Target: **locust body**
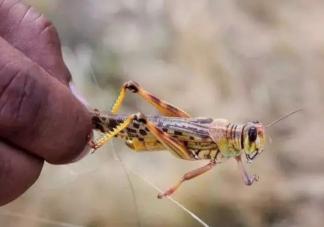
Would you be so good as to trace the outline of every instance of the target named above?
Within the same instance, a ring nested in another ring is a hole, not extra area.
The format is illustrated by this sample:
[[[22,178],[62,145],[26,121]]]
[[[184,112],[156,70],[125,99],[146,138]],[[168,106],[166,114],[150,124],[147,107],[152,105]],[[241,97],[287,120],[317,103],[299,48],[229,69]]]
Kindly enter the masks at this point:
[[[171,195],[183,182],[198,176],[211,169],[218,163],[229,158],[235,158],[241,171],[242,176],[245,184],[250,185],[258,179],[255,175],[250,176],[243,166],[241,157],[245,156],[248,161],[252,161],[257,155],[263,151],[265,140],[265,127],[260,123],[256,121],[243,124],[234,124],[225,119],[199,118],[193,118],[188,114],[182,110],[156,97],[142,88],[139,84],[131,81],[124,84],[116,101],[110,113],[104,113],[97,110],[92,112],[92,120],[93,128],[104,133],[104,136],[95,142],[91,142],[91,146],[96,150],[109,140],[116,137],[123,139],[130,148],[138,152],[149,151],[169,150],[173,154],[179,158],[187,160],[209,160],[208,164],[202,167],[186,173],[178,183],[157,196],[160,198]],[[139,95],[156,108],[161,115],[149,116],[139,113],[128,115],[117,113],[125,97],[127,89]]]
[[[238,156],[244,153],[244,128],[247,126],[252,127],[250,134],[253,140],[254,126],[259,132],[260,140],[263,140],[263,127],[260,123],[238,124],[233,124],[224,119],[200,118],[190,118],[166,117],[157,115],[155,116],[147,116],[147,119],[156,125],[158,129],[169,135],[173,138],[181,142],[189,151],[188,156],[183,157],[172,151],[178,158],[189,160],[209,160],[220,161],[225,158],[229,158]],[[142,121],[136,119],[113,137],[122,139],[132,149],[136,151],[157,151],[166,149],[162,143],[153,135]],[[104,133],[113,131],[115,127],[125,121],[128,115],[118,114],[106,114],[95,111],[93,118],[93,128]],[[254,148],[256,152],[262,150],[262,141],[258,141]],[[252,150],[250,157],[250,160],[255,155]],[[185,157],[190,157],[189,159]]]

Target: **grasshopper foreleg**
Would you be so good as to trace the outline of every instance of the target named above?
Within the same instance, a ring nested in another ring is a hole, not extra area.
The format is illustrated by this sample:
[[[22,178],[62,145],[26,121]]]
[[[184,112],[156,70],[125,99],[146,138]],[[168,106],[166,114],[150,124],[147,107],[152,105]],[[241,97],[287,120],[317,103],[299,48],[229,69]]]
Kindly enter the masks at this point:
[[[244,166],[242,161],[241,156],[237,156],[236,158],[235,156],[236,162],[237,160],[238,167],[240,171],[242,178],[245,184],[249,186],[253,184],[254,182],[259,180],[259,177],[256,175],[254,175],[250,176]]]
[[[180,181],[173,186],[169,188],[169,189],[162,193],[159,193],[158,195],[159,200],[160,199],[166,196],[170,196],[172,194],[179,188],[182,183],[189,180],[201,175],[211,169],[216,165],[216,163],[215,161],[211,161],[206,165],[197,169],[191,171],[184,174]]]

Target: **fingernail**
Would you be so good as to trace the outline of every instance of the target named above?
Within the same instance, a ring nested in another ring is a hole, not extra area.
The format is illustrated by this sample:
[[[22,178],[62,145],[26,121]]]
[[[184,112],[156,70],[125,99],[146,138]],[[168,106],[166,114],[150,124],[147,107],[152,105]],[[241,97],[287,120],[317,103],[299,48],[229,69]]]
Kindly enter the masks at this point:
[[[69,87],[73,95],[83,104],[88,107],[89,105],[87,101],[85,99],[80,93],[72,82],[70,82],[69,85]]]

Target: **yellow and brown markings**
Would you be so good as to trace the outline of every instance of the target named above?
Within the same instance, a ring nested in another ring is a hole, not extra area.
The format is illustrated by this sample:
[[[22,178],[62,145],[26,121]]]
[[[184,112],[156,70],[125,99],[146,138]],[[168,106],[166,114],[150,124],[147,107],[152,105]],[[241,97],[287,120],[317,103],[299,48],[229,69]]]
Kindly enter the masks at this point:
[[[160,194],[159,198],[170,195],[184,182],[202,174],[212,168],[216,163],[224,158],[235,158],[241,171],[244,182],[250,186],[258,177],[248,175],[242,164],[241,155],[244,154],[249,161],[253,160],[263,149],[265,141],[264,134],[264,126],[258,122],[249,122],[245,124],[233,124],[224,119],[198,118],[192,118],[184,111],[156,97],[152,94],[145,90],[135,82],[129,81],[122,86],[119,96],[114,104],[110,113],[105,114],[95,110],[92,119],[93,128],[104,133],[103,137],[96,141],[89,144],[95,149],[97,149],[113,137],[118,137],[124,140],[129,147],[136,151],[153,151],[166,149],[181,159],[192,160],[206,159],[210,160],[209,164],[185,174],[179,182],[164,193]],[[128,115],[122,114],[117,114],[125,98],[127,90],[137,94],[153,106],[159,111],[160,115],[146,117],[146,116],[140,113]],[[298,111],[294,111],[268,125],[272,125]]]
[[[213,142],[209,136],[207,124],[211,123],[213,119],[205,118],[195,118],[178,120],[181,118],[162,117],[158,116],[149,116],[148,119],[157,129],[153,129],[156,134],[162,134],[162,137],[168,137],[167,140],[179,143],[188,150],[185,152],[181,151],[180,158],[188,159],[188,154],[190,154],[190,159],[215,159],[218,147],[216,143]],[[119,132],[119,133],[115,136],[125,140],[127,145],[131,148],[138,151],[161,150],[165,148],[156,136],[148,127],[147,124],[135,118],[128,126]],[[105,133],[111,131],[124,121],[127,117],[127,115],[116,115],[108,114],[104,115],[102,114],[99,116],[95,115],[93,118],[93,127]]]
[[[164,145],[159,142],[158,140],[154,139],[150,140],[150,139],[139,140],[139,138],[128,138],[125,142],[128,147],[135,151],[157,151],[165,149]]]
[[[213,141],[218,145],[219,149],[223,156],[228,158],[230,157],[234,157],[241,154],[242,146],[242,131],[244,127],[244,125],[238,124],[233,124],[228,121],[229,120],[221,119],[215,119],[211,125],[210,126],[209,130],[209,134]]]
[[[119,124],[116,125],[116,127],[110,129],[101,123],[107,121],[106,117],[102,117],[98,112],[95,112],[95,116],[93,116],[92,121],[94,127],[99,126],[100,128],[104,133],[104,135],[96,141],[95,142],[93,141],[90,142],[91,147],[96,150],[106,143],[112,138],[117,136],[121,134],[123,130],[127,128],[133,121],[133,120],[137,118],[137,114],[132,114],[130,115],[126,118]],[[101,120],[101,122],[97,122],[96,119],[99,120]],[[106,131],[104,130],[109,129]]]

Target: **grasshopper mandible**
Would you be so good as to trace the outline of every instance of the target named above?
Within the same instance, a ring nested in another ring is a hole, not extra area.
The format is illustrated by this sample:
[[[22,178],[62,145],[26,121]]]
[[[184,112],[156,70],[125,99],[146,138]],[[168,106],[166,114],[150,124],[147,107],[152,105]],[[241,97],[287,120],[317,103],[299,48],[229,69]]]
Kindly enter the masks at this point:
[[[264,150],[265,138],[265,126],[258,121],[254,121],[243,124],[235,124],[224,119],[200,118],[193,118],[186,112],[156,97],[152,94],[144,89],[137,83],[133,81],[128,81],[122,86],[119,96],[114,104],[110,113],[105,113],[95,110],[92,113],[92,122],[94,130],[98,130],[104,134],[100,139],[90,142],[90,146],[95,150],[102,146],[112,138],[117,137],[123,139],[130,148],[138,152],[147,151],[151,151],[168,150],[177,157],[186,160],[210,160],[207,164],[199,168],[186,173],[183,176],[177,183],[162,193],[157,194],[159,199],[171,195],[179,188],[182,183],[200,175],[206,172],[225,159],[234,158],[237,162],[243,180],[246,185],[251,185],[260,178],[255,175],[249,175],[242,162],[242,156],[245,156],[247,161],[250,162]],[[160,115],[151,116],[147,116],[142,113],[138,113],[129,115],[121,114],[117,114],[123,102],[127,90],[137,94],[153,106],[159,111]],[[290,113],[270,124],[270,126],[298,111],[299,110]]]

